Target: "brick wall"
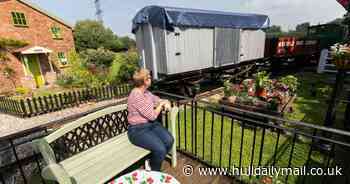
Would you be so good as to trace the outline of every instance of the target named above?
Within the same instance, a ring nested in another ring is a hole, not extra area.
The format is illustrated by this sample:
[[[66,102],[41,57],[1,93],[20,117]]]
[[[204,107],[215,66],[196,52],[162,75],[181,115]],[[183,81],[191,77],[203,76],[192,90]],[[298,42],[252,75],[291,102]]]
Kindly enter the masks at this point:
[[[0,0],[0,20],[1,24],[0,29],[0,37],[5,38],[9,38],[21,40],[24,40],[30,43],[30,46],[39,46],[47,48],[53,51],[50,58],[57,60],[57,52],[63,52],[67,54],[70,50],[74,49],[74,42],[73,38],[72,29],[66,25],[20,2],[16,0]],[[17,27],[13,25],[12,17],[11,12],[14,11],[20,12],[25,14],[27,22],[28,27]],[[15,68],[19,75],[16,81],[26,81],[23,71],[23,67],[17,57],[11,57],[11,66]],[[62,40],[56,40],[52,38],[51,27],[54,26],[58,26],[61,30]],[[52,77],[52,73],[44,76],[46,78],[50,80],[47,80],[51,82],[56,77]],[[0,83],[6,83],[6,88],[11,88],[7,84],[6,80],[4,80],[3,76],[0,76]],[[60,8],[65,8],[63,7],[57,7]]]
[[[9,61],[5,61],[6,63],[6,65],[3,63],[0,64],[0,93],[4,93],[12,91],[16,87],[20,86],[23,79],[25,78],[23,70],[23,67],[21,63],[14,55],[10,54],[6,55],[9,59]],[[13,69],[15,73],[15,77],[11,80],[7,78],[3,75],[3,70],[5,67],[9,67]],[[34,85],[29,80],[28,85]],[[14,85],[13,83],[14,81]]]

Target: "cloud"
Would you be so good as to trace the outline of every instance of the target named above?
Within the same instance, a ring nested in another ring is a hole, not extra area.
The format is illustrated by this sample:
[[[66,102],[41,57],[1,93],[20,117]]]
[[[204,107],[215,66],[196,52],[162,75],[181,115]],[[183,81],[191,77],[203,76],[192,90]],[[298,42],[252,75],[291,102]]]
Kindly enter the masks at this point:
[[[294,29],[296,25],[305,22],[310,22],[311,24],[326,23],[330,21],[343,16],[346,12],[344,8],[334,0],[276,0],[272,0],[268,1],[264,0],[245,0],[242,4],[244,10],[251,12],[262,13],[270,16],[271,24],[280,25],[285,29],[283,30]]]

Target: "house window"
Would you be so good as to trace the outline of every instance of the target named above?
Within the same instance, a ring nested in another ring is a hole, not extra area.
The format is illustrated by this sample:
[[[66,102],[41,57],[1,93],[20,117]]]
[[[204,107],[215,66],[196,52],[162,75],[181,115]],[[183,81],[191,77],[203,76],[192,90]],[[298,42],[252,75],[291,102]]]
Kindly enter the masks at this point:
[[[68,61],[66,57],[64,52],[58,52],[58,56],[59,64],[60,62],[61,66],[64,66],[68,64]]]
[[[16,26],[27,26],[27,23],[26,18],[24,14],[25,13],[16,12],[12,12],[13,25],[14,24]]]
[[[51,26],[51,31],[53,39],[62,39],[61,31],[60,27],[54,26],[52,28]]]

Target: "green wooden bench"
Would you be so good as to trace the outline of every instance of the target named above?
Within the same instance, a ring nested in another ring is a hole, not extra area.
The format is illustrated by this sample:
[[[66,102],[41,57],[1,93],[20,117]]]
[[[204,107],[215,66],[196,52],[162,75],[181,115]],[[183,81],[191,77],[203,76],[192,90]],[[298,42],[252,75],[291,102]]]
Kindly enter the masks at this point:
[[[41,174],[44,179],[56,181],[61,184],[93,184],[104,183],[149,154],[151,152],[136,146],[129,142],[127,134],[127,105],[123,104],[107,108],[88,115],[73,122],[65,125],[49,135],[40,139],[34,140],[33,144],[36,151],[41,153],[46,164]],[[173,106],[170,111],[170,119],[169,130],[175,138],[175,122],[179,107]],[[167,157],[171,157],[172,167],[176,167],[176,142],[174,142],[173,148]]]

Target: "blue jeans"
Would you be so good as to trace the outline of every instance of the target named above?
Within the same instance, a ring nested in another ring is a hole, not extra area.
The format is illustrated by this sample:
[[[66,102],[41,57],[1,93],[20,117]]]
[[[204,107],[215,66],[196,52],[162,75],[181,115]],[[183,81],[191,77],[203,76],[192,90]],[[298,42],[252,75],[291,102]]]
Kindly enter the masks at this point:
[[[153,122],[145,123],[144,124],[130,125],[128,127],[128,137],[131,143],[135,145],[151,151],[151,158],[150,163],[151,169],[156,171],[160,171],[162,162],[172,147],[174,141],[173,137],[168,130],[161,125],[157,120]]]

